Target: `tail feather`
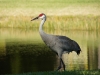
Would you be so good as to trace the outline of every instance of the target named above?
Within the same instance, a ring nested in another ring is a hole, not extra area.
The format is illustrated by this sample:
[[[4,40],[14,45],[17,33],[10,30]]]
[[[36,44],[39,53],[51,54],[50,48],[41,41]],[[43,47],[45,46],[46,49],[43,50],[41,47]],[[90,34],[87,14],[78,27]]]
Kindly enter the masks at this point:
[[[81,50],[81,49],[77,42],[73,40],[73,46],[72,46],[74,51],[78,54],[76,55],[79,55]]]
[[[77,53],[77,55],[79,55],[81,50],[78,50]]]

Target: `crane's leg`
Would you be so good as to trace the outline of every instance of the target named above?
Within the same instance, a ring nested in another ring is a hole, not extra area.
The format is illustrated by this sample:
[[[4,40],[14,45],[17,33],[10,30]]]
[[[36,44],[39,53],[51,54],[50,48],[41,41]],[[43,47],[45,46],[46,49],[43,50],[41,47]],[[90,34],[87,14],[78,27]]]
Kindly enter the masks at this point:
[[[64,72],[65,70],[65,65],[61,57],[61,61],[63,66]]]
[[[62,65],[61,59],[60,58],[60,63],[57,69],[57,71],[61,69],[61,65]]]
[[[60,61],[58,62],[60,62],[58,67],[57,70],[57,71],[61,69],[62,65],[61,59],[62,53],[59,49],[57,53],[57,54]]]
[[[57,71],[61,69],[63,66],[64,72],[65,70],[65,65],[62,59],[62,52],[58,52],[58,56],[60,60],[60,63],[58,68]]]
[[[57,71],[61,69],[63,66],[64,72],[65,70],[65,65],[61,57],[60,59],[60,63],[58,69],[57,67]]]

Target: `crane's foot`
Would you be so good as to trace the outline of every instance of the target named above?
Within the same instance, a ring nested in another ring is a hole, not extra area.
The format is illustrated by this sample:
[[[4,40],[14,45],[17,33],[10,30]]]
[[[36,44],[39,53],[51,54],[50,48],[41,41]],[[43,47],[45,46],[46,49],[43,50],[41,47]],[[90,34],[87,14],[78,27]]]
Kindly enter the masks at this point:
[[[63,67],[59,66],[56,71],[60,71],[58,70],[63,71],[61,70],[65,71],[65,64]]]
[[[61,68],[61,66],[59,66],[56,71],[60,70]]]

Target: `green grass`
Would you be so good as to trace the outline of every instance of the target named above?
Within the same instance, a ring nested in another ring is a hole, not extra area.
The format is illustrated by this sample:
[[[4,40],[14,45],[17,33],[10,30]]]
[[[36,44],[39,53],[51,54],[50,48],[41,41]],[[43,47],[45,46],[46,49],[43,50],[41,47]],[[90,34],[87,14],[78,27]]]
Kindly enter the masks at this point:
[[[52,71],[50,72],[32,72],[28,73],[16,74],[11,74],[12,75],[100,75],[100,71],[66,71],[60,72],[56,71]],[[9,75],[10,75],[10,74],[9,74]]]

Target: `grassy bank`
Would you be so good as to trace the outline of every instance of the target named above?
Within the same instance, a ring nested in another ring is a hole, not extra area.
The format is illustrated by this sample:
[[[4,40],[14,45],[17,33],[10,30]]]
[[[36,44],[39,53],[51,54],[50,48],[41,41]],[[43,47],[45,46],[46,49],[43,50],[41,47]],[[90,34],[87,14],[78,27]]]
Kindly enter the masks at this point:
[[[100,0],[62,0],[64,1],[58,0],[37,0],[19,0],[0,0],[0,27],[3,27],[26,28],[38,27],[40,22],[36,21],[34,22],[30,22],[31,18],[34,17],[43,12],[44,13],[48,16],[48,18],[45,27],[51,29],[60,29],[67,30],[71,29],[86,30],[96,30],[100,29]]]
[[[93,16],[91,15],[83,16],[79,15],[81,16],[47,16],[47,20],[44,26],[44,28],[52,29],[55,30],[53,29],[64,30],[72,30],[70,29],[75,30],[99,30],[100,28],[100,16]],[[40,20],[34,21],[32,22],[30,21],[32,17],[28,16],[2,16],[1,18],[0,25],[1,29],[3,27],[7,28],[5,27],[20,28],[38,28],[40,23]],[[38,15],[34,15],[33,17],[34,17]]]
[[[100,71],[65,71],[63,72],[53,71],[51,72],[35,72],[31,73],[33,72],[28,73],[18,74],[10,74],[13,75],[99,75],[100,73]]]

